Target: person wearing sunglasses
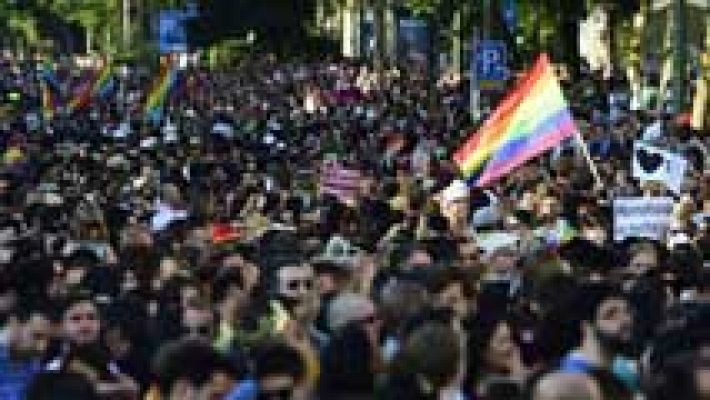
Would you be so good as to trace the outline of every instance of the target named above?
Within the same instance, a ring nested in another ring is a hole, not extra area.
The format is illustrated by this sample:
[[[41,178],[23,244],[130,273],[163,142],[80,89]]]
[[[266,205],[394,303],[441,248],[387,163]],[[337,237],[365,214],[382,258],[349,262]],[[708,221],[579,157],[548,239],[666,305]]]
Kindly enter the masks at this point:
[[[315,327],[320,308],[320,299],[316,284],[316,278],[314,270],[310,264],[301,262],[297,259],[290,259],[285,261],[280,265],[275,273],[275,280],[273,284],[276,292],[272,298],[271,305],[276,333],[287,343],[299,351],[305,362],[306,368],[306,381],[302,389],[304,393],[314,390],[319,378],[321,370],[320,363],[320,354],[327,342],[327,337]]]
[[[202,300],[193,300],[183,309],[182,316],[182,333],[184,337],[213,341],[215,334],[215,321],[214,314],[210,306],[209,302]]]

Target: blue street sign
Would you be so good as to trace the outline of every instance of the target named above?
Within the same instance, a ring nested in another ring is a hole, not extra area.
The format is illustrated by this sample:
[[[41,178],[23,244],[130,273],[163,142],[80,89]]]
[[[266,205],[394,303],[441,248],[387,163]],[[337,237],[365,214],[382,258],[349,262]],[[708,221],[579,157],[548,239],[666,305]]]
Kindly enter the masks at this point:
[[[158,37],[159,50],[162,54],[174,52],[186,52],[188,47],[186,27],[185,26],[185,14],[183,10],[161,10],[159,14]]]
[[[478,43],[475,54],[475,62],[477,73],[477,77],[479,81],[505,81],[509,78],[510,74],[507,64],[506,49],[505,43],[500,40],[483,40]]]

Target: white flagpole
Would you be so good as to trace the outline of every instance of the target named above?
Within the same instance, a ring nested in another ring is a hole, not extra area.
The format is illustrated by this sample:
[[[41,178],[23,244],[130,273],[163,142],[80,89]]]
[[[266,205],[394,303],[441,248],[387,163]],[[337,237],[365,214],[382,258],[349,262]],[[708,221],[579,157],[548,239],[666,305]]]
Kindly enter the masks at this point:
[[[576,130],[574,136],[576,140],[578,145],[582,151],[585,160],[592,174],[595,181],[595,187],[599,188],[603,187],[603,184],[596,166],[591,157],[586,143],[583,138],[579,130]]]

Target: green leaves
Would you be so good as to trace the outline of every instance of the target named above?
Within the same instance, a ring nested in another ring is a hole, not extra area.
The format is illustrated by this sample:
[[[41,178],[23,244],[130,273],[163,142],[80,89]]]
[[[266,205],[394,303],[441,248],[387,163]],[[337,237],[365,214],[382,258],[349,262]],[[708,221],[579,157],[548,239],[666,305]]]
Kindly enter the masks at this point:
[[[413,12],[416,16],[423,17],[427,17],[435,15],[442,4],[442,0],[405,0],[405,6]]]

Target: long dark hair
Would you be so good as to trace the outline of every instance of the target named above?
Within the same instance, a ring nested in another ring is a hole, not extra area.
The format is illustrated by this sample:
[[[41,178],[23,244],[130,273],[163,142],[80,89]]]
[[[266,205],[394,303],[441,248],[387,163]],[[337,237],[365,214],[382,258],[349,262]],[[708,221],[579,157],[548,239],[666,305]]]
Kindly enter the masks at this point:
[[[475,387],[477,384],[487,372],[487,362],[485,355],[490,342],[497,328],[502,324],[506,324],[513,329],[514,324],[512,320],[507,314],[490,313],[486,313],[478,316],[467,325],[469,333],[467,347],[468,354],[467,377],[467,383],[469,387]]]

